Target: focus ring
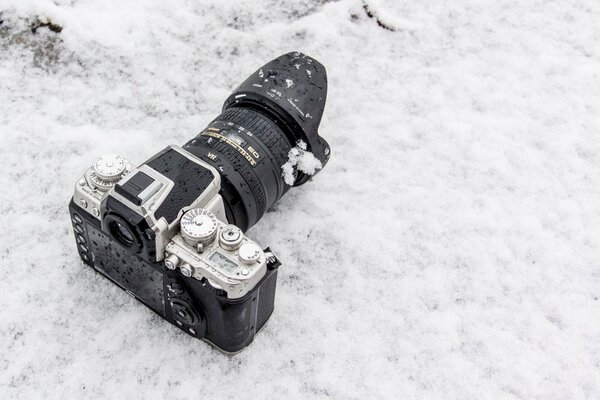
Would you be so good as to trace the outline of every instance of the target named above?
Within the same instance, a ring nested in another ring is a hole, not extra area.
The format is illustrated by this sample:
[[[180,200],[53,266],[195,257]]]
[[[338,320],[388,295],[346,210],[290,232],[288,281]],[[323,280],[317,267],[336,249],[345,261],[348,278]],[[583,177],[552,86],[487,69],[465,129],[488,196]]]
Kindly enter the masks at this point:
[[[268,149],[272,158],[276,165],[283,189],[277,199],[278,199],[291,187],[283,182],[282,173],[282,167],[288,160],[288,154],[292,146],[285,135],[274,122],[264,115],[256,111],[245,108],[237,108],[233,107],[226,110],[217,118],[220,121],[232,122],[243,127],[254,135],[256,139],[265,145]]]
[[[255,111],[244,108],[230,108],[225,111],[218,119],[222,121],[229,121],[242,126],[260,140],[264,144],[266,145],[280,168],[287,160],[287,156],[291,146],[284,134],[273,122],[263,115]]]

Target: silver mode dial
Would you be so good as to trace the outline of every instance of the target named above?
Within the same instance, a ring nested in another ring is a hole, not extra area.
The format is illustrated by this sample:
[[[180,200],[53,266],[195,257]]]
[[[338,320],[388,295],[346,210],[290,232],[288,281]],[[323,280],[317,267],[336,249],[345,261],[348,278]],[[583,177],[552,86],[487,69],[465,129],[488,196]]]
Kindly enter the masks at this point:
[[[193,246],[199,243],[208,244],[212,242],[216,235],[218,225],[216,216],[211,212],[205,209],[200,208],[196,208],[185,213],[181,219],[180,226],[182,236],[187,243]]]

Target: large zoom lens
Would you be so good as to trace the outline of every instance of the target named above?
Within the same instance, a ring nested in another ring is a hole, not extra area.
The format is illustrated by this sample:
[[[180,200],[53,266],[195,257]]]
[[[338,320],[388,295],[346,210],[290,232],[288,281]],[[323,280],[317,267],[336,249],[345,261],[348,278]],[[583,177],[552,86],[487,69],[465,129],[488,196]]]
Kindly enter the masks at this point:
[[[218,117],[199,135],[186,144],[184,148],[214,166],[220,171],[222,179],[221,193],[225,204],[228,220],[240,227],[244,231],[258,221],[269,207],[273,205],[289,188],[282,179],[282,167],[292,146],[291,142],[273,120],[255,109],[233,107],[227,110]]]
[[[236,89],[224,104],[223,112],[198,135],[184,146],[186,150],[214,166],[222,174],[221,192],[224,202],[228,220],[245,231],[256,223],[273,204],[290,188],[284,181],[282,167],[287,162],[289,150],[300,141],[306,143],[309,151],[325,165],[329,158],[329,146],[317,133],[326,98],[327,82],[325,69],[318,61],[300,53],[289,53],[270,62],[257,71]],[[296,170],[294,187],[305,183],[310,177]]]

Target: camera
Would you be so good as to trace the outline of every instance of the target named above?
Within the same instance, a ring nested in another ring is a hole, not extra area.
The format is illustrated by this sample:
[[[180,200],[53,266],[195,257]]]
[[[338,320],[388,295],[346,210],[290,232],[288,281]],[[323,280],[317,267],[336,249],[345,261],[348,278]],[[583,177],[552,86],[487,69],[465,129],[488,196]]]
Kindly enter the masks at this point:
[[[83,262],[117,285],[173,325],[227,353],[236,353],[248,345],[273,313],[279,260],[269,248],[264,249],[245,234],[290,187],[303,185],[325,166],[330,156],[329,145],[318,133],[327,93],[327,78],[324,66],[309,56],[296,52],[278,57],[260,68],[240,85],[225,101],[221,114],[194,138],[182,146],[169,146],[136,167],[120,154],[106,154],[99,157],[77,182],[69,207],[78,252]]]

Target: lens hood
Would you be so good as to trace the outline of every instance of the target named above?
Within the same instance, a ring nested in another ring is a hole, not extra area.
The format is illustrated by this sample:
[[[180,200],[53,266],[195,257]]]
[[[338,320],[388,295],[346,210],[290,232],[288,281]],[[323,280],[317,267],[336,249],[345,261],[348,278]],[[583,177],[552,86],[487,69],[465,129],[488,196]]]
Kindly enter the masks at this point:
[[[325,167],[330,155],[330,149],[328,144],[318,133],[318,129],[324,110],[327,93],[327,76],[325,67],[313,58],[298,52],[292,52],[274,59],[259,69],[243,82],[226,100],[223,107],[223,111],[233,107],[243,107],[252,108],[271,117],[284,132],[293,146],[301,139],[307,144],[307,148]],[[307,175],[300,175],[293,186],[298,186],[306,182],[311,177]]]

